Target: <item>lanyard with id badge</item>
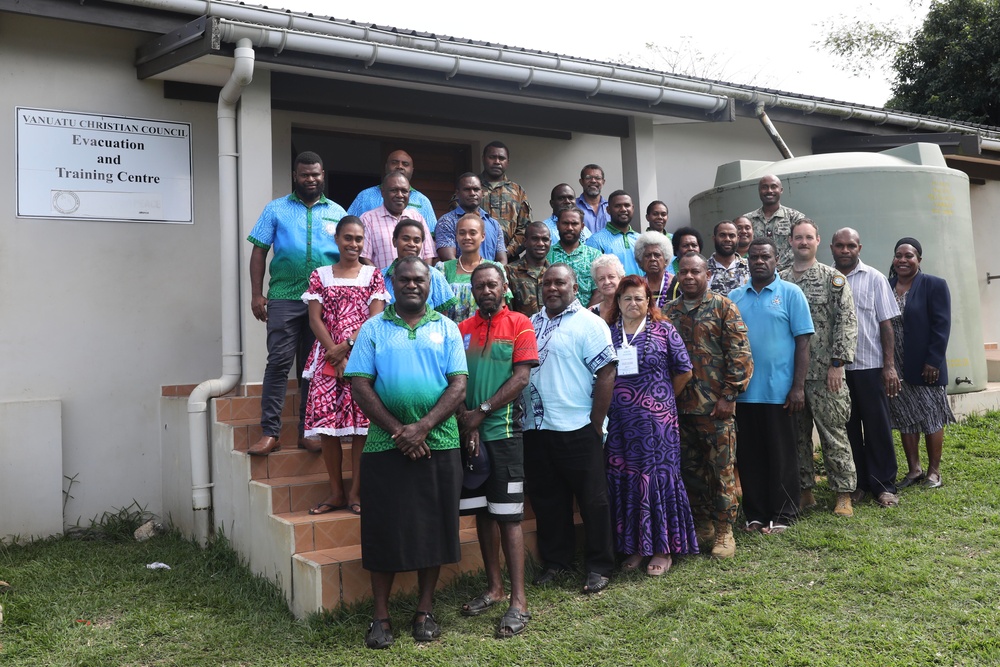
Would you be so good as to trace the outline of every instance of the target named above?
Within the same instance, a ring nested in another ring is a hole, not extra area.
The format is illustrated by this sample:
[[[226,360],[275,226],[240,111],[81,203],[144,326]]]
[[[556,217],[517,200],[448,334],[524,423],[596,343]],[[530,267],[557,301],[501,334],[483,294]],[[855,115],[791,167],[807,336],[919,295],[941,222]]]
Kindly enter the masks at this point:
[[[628,336],[625,331],[624,322],[622,319],[621,323],[622,337],[622,345],[617,349],[618,361],[617,374],[621,376],[635,375],[639,373],[638,358],[638,352],[637,348],[629,343]],[[632,337],[633,342],[644,329],[646,325],[646,318],[643,318]]]

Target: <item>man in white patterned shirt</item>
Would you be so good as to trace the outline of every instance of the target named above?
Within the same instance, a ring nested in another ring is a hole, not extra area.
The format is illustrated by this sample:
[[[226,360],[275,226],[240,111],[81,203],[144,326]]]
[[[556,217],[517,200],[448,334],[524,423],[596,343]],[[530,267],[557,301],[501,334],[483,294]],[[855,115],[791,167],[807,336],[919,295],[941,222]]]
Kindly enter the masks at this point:
[[[894,365],[894,338],[891,319],[900,313],[885,275],[860,261],[861,242],[856,230],[843,227],[833,235],[831,245],[835,266],[846,278],[852,290],[858,322],[858,343],[853,363],[846,365],[846,381],[850,392],[852,408],[847,429],[857,471],[857,489],[851,497],[855,505],[869,492],[880,505],[887,507],[898,505],[896,481],[897,466],[889,418],[888,398],[899,394],[900,384]]]

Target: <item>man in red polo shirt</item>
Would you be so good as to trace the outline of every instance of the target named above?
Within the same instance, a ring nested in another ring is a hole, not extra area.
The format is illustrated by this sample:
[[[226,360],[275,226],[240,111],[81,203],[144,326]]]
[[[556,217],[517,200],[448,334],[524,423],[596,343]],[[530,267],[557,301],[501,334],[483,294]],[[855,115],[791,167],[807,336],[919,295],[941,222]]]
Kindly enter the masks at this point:
[[[463,489],[461,508],[465,514],[475,513],[479,541],[488,581],[488,590],[463,606],[461,612],[467,616],[478,616],[505,597],[496,535],[499,524],[500,541],[508,567],[511,583],[510,605],[497,626],[497,637],[506,638],[522,633],[531,615],[527,612],[524,583],[524,548],[521,524],[524,505],[523,455],[520,395],[528,383],[530,368],[539,364],[534,329],[527,317],[508,308],[504,300],[507,288],[505,272],[495,265],[483,263],[474,270],[470,280],[478,312],[458,325],[463,338],[470,373],[465,402],[457,411],[462,442],[474,459],[483,448],[490,462],[489,476],[477,490]]]

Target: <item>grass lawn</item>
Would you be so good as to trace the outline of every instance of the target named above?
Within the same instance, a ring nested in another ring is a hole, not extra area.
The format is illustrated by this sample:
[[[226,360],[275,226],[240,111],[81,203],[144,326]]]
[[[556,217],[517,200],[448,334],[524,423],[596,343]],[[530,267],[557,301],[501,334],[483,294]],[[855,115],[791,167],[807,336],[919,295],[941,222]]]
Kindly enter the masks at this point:
[[[219,544],[204,551],[172,534],[144,542],[63,538],[0,548],[0,578],[12,586],[0,595],[5,617],[0,629],[0,666],[75,665],[467,665],[831,665],[1000,665],[1000,503],[997,462],[1000,457],[1000,412],[948,428],[941,490],[906,489],[899,508],[885,510],[869,502],[857,508],[854,519],[838,519],[828,512],[833,496],[823,484],[816,489],[820,507],[782,536],[738,536],[737,558],[720,563],[701,557],[681,558],[667,575],[655,580],[638,573],[616,578],[609,589],[592,600],[578,593],[576,577],[550,589],[529,588],[528,599],[534,618],[524,636],[501,642],[491,637],[502,608],[470,620],[457,614],[460,604],[481,591],[485,578],[471,575],[454,583],[438,596],[435,612],[445,631],[440,642],[417,647],[407,632],[416,601],[411,597],[396,598],[392,610],[398,643],[386,652],[367,651],[361,641],[372,611],[369,604],[296,622],[274,586],[250,575],[231,551]],[[150,571],[144,566],[154,560],[169,563],[171,571]]]

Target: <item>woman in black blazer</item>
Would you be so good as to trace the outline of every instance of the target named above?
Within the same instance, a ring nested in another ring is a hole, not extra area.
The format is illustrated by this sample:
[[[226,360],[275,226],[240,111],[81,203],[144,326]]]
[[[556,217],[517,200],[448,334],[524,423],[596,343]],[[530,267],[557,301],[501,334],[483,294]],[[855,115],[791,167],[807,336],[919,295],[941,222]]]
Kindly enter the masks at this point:
[[[889,402],[892,427],[899,430],[909,469],[908,473],[897,486],[903,488],[919,483],[926,488],[939,488],[942,483],[939,469],[943,445],[944,425],[956,422],[947,400],[946,389],[948,380],[945,356],[951,327],[950,293],[946,281],[921,272],[922,247],[916,239],[907,236],[897,242],[889,278],[902,315],[892,319],[895,338],[895,366],[902,383],[900,394]],[[928,458],[927,472],[921,468],[919,450],[920,433],[924,434]]]

